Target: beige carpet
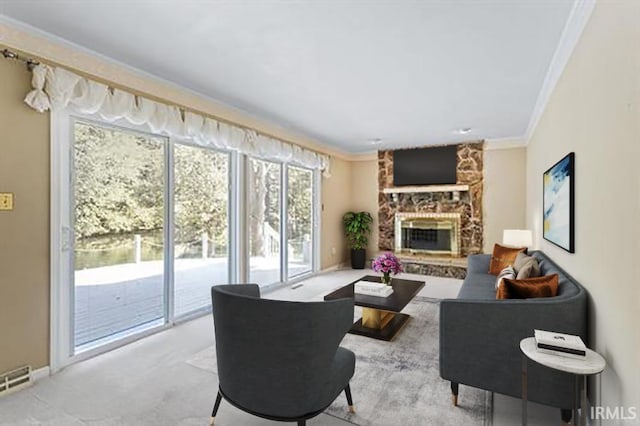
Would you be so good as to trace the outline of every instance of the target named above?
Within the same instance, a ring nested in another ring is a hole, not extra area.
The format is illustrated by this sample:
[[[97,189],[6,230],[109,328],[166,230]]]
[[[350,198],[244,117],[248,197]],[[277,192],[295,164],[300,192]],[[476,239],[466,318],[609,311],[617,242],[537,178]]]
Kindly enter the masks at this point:
[[[326,410],[328,414],[362,426],[374,425],[397,426],[456,425],[488,425],[491,421],[492,400],[490,393],[465,386],[460,386],[459,407],[452,407],[449,382],[440,379],[438,367],[438,330],[439,308],[437,303],[430,299],[418,297],[402,311],[413,316],[392,342],[385,342],[349,334],[344,339],[342,345],[354,351],[357,357],[355,374],[351,382],[351,386],[356,413],[351,415],[347,409],[346,398],[342,395]],[[215,348],[208,348],[186,361],[191,365],[216,374]],[[356,318],[360,317],[360,310],[356,307]]]

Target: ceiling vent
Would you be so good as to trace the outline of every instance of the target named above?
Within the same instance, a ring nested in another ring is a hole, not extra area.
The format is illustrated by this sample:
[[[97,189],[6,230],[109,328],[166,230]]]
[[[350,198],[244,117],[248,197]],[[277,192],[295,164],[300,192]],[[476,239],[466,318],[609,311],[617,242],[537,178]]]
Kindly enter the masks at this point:
[[[1,374],[0,375],[0,396],[29,385],[31,382],[31,366],[26,366]]]

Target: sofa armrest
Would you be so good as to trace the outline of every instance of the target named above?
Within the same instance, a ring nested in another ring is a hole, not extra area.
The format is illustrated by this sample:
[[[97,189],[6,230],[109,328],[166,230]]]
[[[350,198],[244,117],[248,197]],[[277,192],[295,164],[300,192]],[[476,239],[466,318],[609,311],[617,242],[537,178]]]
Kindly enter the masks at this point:
[[[570,298],[562,298],[511,300],[479,300],[447,299],[442,301],[440,307],[440,374],[444,379],[514,396],[519,396],[519,374],[521,359],[519,343],[523,338],[533,336],[534,329],[541,329],[579,335],[586,339],[586,294],[583,292]]]

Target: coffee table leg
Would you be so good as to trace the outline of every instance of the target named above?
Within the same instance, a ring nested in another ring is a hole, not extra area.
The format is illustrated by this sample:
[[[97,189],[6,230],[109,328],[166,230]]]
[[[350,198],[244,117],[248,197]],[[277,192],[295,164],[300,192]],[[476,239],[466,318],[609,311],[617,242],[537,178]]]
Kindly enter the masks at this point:
[[[525,426],[527,425],[527,400],[528,396],[527,393],[528,389],[527,376],[527,357],[522,353],[522,373],[521,377],[522,385],[522,396],[521,394],[522,402],[522,425]]]
[[[372,308],[364,307],[362,313],[362,326],[370,328],[380,330],[384,328],[395,316],[393,313]]]

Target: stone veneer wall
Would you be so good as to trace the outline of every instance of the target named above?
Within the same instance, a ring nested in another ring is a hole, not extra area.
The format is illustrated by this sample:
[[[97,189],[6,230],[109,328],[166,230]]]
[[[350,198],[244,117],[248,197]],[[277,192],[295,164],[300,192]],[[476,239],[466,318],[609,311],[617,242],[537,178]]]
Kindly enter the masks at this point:
[[[452,201],[452,192],[416,193],[384,194],[381,190],[393,187],[393,150],[378,151],[379,183],[379,250],[394,250],[394,221],[396,212],[457,212],[461,214],[461,256],[482,252],[483,242],[483,219],[482,214],[484,141],[457,144],[457,184],[464,184],[469,185],[469,192],[460,192],[460,201]]]
[[[443,265],[423,263],[413,263],[410,261],[403,260],[404,272],[415,274],[443,277],[461,279],[465,279],[467,270],[466,267],[447,265]]]

